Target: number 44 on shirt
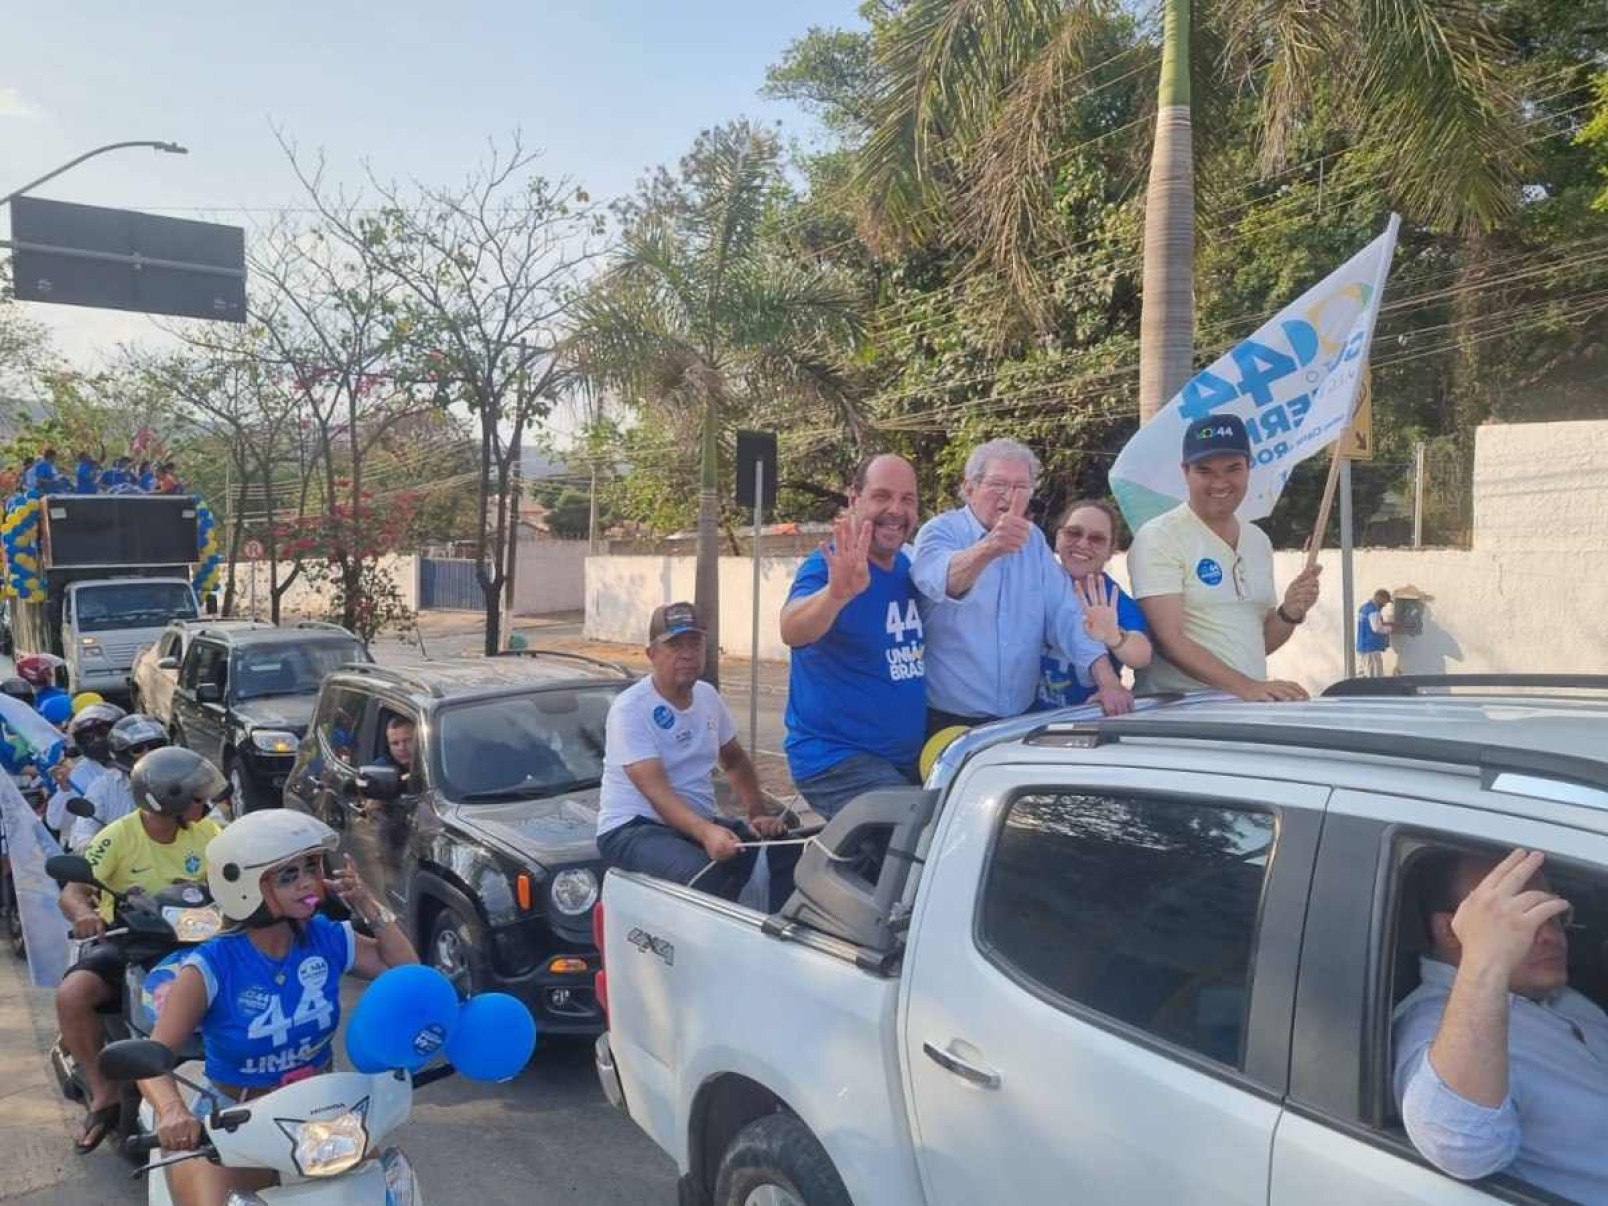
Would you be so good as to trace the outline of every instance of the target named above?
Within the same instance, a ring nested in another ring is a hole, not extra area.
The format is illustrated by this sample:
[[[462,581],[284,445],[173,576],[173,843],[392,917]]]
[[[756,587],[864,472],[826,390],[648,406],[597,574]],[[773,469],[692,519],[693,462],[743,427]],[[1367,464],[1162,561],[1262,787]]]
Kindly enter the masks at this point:
[[[912,633],[916,639],[924,639],[924,629],[915,599],[907,600],[903,610],[897,600],[890,601],[887,608],[885,629],[895,644],[902,644],[907,640],[907,633]]]

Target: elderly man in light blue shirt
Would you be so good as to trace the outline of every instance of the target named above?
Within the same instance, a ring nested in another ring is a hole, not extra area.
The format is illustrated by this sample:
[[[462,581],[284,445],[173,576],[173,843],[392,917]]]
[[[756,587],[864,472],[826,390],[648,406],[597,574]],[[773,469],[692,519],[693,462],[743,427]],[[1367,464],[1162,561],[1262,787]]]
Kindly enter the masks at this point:
[[[971,725],[1027,712],[1033,704],[1043,650],[1048,646],[1073,666],[1082,685],[1096,687],[1095,697],[1107,713],[1130,711],[1134,703],[1109,662],[1108,651],[1122,640],[1114,607],[1094,603],[1066,574],[1039,528],[1025,516],[1040,472],[1036,456],[1022,444],[1004,439],[982,444],[968,456],[962,493],[966,505],[931,518],[917,534],[911,577],[922,599],[929,734],[952,724]]]
[[[1437,852],[1422,872],[1420,896],[1433,950],[1422,962],[1422,982],[1398,1005],[1393,1019],[1394,1089],[1408,1135],[1427,1160],[1453,1177],[1470,1181],[1502,1170],[1540,1188],[1580,1202],[1608,1202],[1608,1014],[1567,984],[1569,902],[1554,894],[1540,872],[1543,855],[1516,849],[1501,861],[1460,852]]]

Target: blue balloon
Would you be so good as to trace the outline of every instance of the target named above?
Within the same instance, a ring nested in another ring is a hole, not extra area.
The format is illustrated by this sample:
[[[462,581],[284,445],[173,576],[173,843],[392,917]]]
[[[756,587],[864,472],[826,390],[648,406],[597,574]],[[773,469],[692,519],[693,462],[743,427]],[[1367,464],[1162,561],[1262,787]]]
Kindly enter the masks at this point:
[[[71,699],[67,694],[59,694],[50,696],[38,704],[38,712],[53,725],[60,725],[70,718],[72,714]]]
[[[473,1080],[497,1082],[513,1079],[531,1059],[538,1037],[536,1023],[527,1006],[509,994],[490,992],[475,996],[462,1004],[456,1029],[446,1044],[446,1056],[460,1074]]]
[[[347,1033],[347,1051],[356,1067],[360,1058],[383,1069],[402,1068],[411,1071],[423,1066],[441,1050],[451,1038],[458,1018],[458,996],[450,981],[437,970],[420,965],[403,965],[386,971],[374,981],[353,1010]]]
[[[369,1032],[366,1028],[349,1025],[345,1037],[347,1055],[352,1067],[361,1072],[373,1074],[387,1071],[387,1064],[370,1050],[366,1041]]]

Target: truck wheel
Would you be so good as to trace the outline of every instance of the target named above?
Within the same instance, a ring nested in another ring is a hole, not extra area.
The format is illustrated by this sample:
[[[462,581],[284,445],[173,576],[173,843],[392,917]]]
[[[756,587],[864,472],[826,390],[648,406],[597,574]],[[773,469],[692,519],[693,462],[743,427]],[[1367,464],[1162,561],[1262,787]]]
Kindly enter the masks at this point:
[[[726,1151],[718,1171],[713,1199],[715,1206],[852,1206],[850,1197],[825,1149],[796,1115],[777,1113],[756,1120],[739,1131]]]
[[[422,959],[448,978],[464,999],[485,989],[486,977],[482,965],[484,942],[478,922],[461,916],[455,908],[444,905],[433,917],[426,949]]]

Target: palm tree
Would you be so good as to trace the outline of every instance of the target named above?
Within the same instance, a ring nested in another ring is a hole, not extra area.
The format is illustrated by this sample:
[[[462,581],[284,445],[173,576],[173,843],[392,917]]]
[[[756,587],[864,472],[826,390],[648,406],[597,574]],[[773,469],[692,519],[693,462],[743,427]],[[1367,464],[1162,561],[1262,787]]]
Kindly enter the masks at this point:
[[[652,193],[632,221],[618,256],[578,304],[574,345],[577,364],[592,388],[642,402],[645,412],[695,418],[701,429],[695,604],[709,632],[704,677],[718,686],[719,614],[718,541],[721,434],[735,412],[778,399],[853,411],[833,353],[858,338],[858,297],[836,276],[769,252],[761,234],[765,217],[781,186],[780,151],[775,137],[742,121],[704,134],[683,167],[685,185],[672,196]]]
[[[1301,126],[1320,114],[1379,160],[1383,187],[1411,217],[1449,230],[1488,229],[1515,209],[1524,154],[1518,128],[1521,113],[1501,74],[1507,52],[1478,0],[1164,0],[1161,72],[1145,218],[1139,416],[1148,420],[1189,377],[1193,341],[1194,191],[1192,95],[1197,92],[1249,93],[1260,105],[1262,169],[1277,169]],[[1042,217],[1070,108],[1139,59],[1136,53],[1112,65],[1111,42],[1128,24],[1113,0],[911,0],[876,30],[881,77],[876,127],[861,151],[858,180],[873,228],[920,242],[949,232],[978,249],[979,262],[1002,273],[1026,297],[1034,289],[1036,270],[1027,252]],[[1191,46],[1214,45],[1209,72],[1191,71]],[[1149,43],[1130,32],[1126,46],[1137,53]]]

